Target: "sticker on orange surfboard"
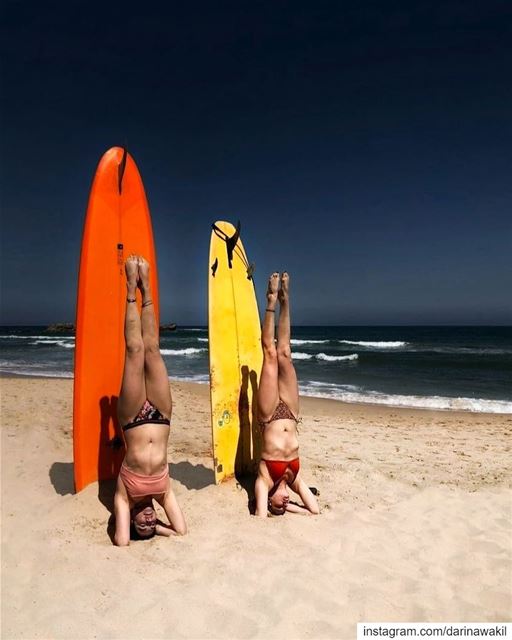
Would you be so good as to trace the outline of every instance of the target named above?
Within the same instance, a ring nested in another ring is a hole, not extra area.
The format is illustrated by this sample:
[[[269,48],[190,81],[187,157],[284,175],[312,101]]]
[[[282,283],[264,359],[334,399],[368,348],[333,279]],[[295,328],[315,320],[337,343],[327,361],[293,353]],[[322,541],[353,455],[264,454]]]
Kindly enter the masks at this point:
[[[234,475],[254,473],[260,452],[260,440],[256,416],[257,386],[262,364],[261,331],[257,302],[252,277],[252,269],[240,238],[240,226],[234,227],[230,222],[218,221],[213,226],[210,245],[208,303],[211,416],[215,479],[216,484]]]
[[[116,477],[124,455],[124,446],[116,410],[124,363],[124,320],[126,296],[126,286],[124,266],[125,259],[132,253],[144,256],[150,264],[154,308],[158,323],[158,287],[155,252],[150,214],[142,181],[135,163],[125,149],[115,147],[108,150],[99,162],[90,193],[83,234],[80,260],[76,318],[73,417],[73,445],[75,490],[79,491],[95,480],[108,480]],[[140,295],[137,291],[137,304],[140,310]]]

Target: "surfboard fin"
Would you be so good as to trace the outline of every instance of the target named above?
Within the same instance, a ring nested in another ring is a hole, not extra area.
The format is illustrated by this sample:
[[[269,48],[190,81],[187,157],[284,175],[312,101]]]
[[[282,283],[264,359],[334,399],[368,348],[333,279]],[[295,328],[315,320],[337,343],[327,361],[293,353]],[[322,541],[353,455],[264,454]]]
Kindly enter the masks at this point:
[[[123,149],[123,156],[121,161],[119,165],[118,166],[118,187],[119,195],[121,195],[122,191],[122,183],[126,166],[127,154],[127,149],[125,146]]]
[[[218,267],[218,259],[217,257],[211,267],[212,273],[212,277],[215,277],[216,271]]]

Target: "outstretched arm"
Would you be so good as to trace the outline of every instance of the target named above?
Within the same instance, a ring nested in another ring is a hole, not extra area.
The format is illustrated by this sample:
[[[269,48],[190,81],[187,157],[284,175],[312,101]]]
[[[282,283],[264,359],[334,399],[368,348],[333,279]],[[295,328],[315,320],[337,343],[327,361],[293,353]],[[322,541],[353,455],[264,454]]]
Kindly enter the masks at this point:
[[[307,485],[301,478],[297,478],[292,487],[292,488],[300,497],[304,506],[297,505],[292,503],[289,503],[286,508],[287,512],[298,513],[308,515],[316,515],[320,513],[318,502],[316,498]]]
[[[268,496],[269,490],[268,485],[264,479],[259,474],[255,483],[255,490],[256,506],[255,515],[262,518],[266,518],[268,514]]]
[[[129,502],[125,487],[120,478],[118,478],[114,500],[115,526],[114,542],[116,546],[128,546],[130,542],[130,520],[131,522]]]
[[[155,531],[157,535],[169,536],[176,535],[185,535],[187,532],[187,526],[182,512],[172,488],[168,489],[161,504],[165,512],[170,524],[168,525],[159,521],[158,522]]]

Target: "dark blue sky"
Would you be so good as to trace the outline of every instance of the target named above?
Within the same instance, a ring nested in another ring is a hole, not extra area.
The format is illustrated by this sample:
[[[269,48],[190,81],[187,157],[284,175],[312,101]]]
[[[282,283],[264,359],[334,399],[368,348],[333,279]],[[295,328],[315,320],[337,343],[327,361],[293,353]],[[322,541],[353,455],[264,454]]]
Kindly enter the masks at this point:
[[[157,245],[163,322],[206,324],[206,292],[210,225],[215,219],[241,220],[243,239],[250,259],[256,263],[256,286],[261,304],[268,271],[288,268],[294,280],[293,321],[298,324],[512,324],[512,81],[512,5],[509,1],[405,2],[324,1],[95,3],[90,1],[24,2],[4,0],[2,12],[2,177],[1,324],[74,321],[78,261],[87,197],[97,162],[108,147],[127,143],[144,179]]]

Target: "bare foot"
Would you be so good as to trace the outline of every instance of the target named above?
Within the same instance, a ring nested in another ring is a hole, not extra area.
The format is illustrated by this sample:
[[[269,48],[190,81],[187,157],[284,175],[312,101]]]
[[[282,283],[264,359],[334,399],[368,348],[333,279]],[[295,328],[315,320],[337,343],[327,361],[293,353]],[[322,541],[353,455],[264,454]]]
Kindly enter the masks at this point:
[[[281,285],[279,291],[279,299],[280,303],[287,302],[289,297],[289,275],[286,271],[281,274]]]
[[[278,292],[279,282],[279,273],[275,272],[271,274],[268,282],[267,293],[267,308],[274,309],[276,305]]]
[[[127,284],[127,288],[129,292],[134,293],[138,285],[139,278],[138,263],[138,257],[132,254],[125,260],[125,269]]]
[[[141,256],[138,256],[138,267],[139,281],[139,285],[141,292],[148,291],[150,287],[149,270],[149,264],[145,258]]]
[[[142,295],[142,303],[144,307],[152,303],[151,293],[151,289],[149,273],[150,267],[148,261],[144,257],[140,256],[139,255],[138,259],[139,287]]]

